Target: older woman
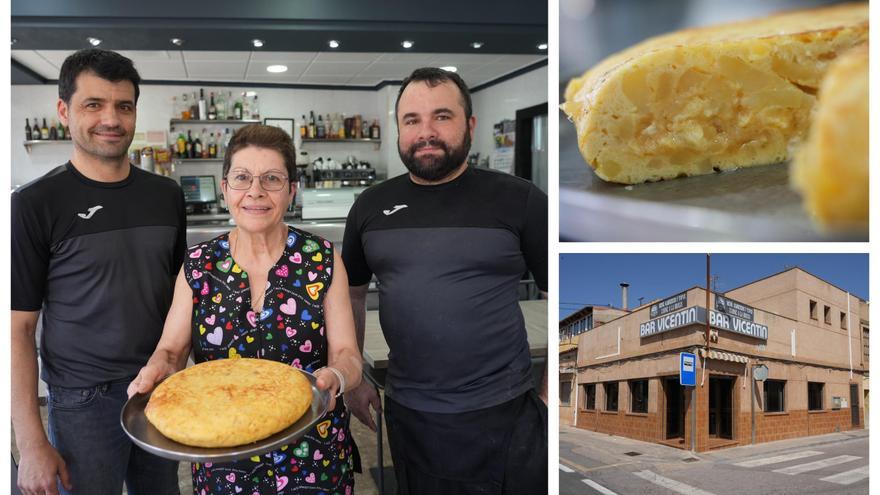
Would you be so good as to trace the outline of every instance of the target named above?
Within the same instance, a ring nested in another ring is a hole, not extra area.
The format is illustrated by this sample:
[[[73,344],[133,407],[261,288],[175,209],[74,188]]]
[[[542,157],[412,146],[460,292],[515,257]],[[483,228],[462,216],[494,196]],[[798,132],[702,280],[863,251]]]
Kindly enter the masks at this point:
[[[232,463],[195,463],[192,470],[194,492],[231,494],[320,492],[350,494],[353,489],[352,443],[348,427],[349,417],[342,402],[334,397],[360,383],[361,369],[344,265],[329,241],[283,224],[283,216],[295,195],[295,155],[290,137],[278,128],[251,124],[238,130],[229,145],[223,166],[222,189],[236,227],[228,233],[191,248],[176,283],[174,297],[158,347],[129,388],[129,395],[150,391],[160,379],[183,368],[191,348],[196,362],[239,357],[252,357],[280,361],[316,374],[318,387],[330,391],[331,411],[298,444]]]

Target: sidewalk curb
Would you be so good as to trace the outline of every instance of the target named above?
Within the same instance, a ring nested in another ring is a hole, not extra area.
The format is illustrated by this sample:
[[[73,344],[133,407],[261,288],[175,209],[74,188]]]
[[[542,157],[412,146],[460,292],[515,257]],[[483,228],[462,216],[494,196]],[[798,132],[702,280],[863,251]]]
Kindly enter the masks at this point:
[[[626,442],[631,442],[635,445],[641,444],[651,447],[659,447],[679,451],[687,457],[697,458],[701,460],[710,460],[717,462],[731,461],[739,458],[735,457],[725,458],[721,456],[717,459],[710,459],[718,454],[751,447],[758,449],[768,448],[752,454],[767,455],[789,451],[802,448],[808,448],[868,438],[870,433],[870,429],[851,430],[820,435],[815,437],[832,436],[825,439],[813,441],[809,441],[810,436],[761,443],[740,445],[735,447],[713,451],[700,452],[678,449],[657,443],[634,439],[618,435],[578,428],[568,425],[561,425],[560,434],[565,430],[571,430],[570,433],[584,432],[584,434],[598,435],[620,439]],[[797,441],[805,442],[798,445],[773,445],[779,442],[795,442]],[[645,453],[644,455],[655,457],[653,454]],[[684,459],[673,459],[679,461]],[[779,447],[774,449],[771,447]]]

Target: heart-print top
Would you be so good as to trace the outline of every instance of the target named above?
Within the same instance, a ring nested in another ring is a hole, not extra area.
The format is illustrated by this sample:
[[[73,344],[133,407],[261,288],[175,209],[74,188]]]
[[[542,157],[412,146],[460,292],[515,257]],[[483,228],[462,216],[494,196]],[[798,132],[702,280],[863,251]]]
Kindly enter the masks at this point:
[[[269,272],[262,314],[252,312],[249,278],[231,256],[228,233],[202,244],[191,247],[185,260],[185,274],[193,294],[192,346],[196,363],[217,359],[244,357],[273,359],[311,372],[327,364],[327,341],[325,333],[323,303],[332,278],[333,264],[333,247],[330,241],[289,226],[284,253]],[[342,400],[337,400],[335,410],[328,412],[316,426],[296,443],[262,455],[227,463],[194,463],[192,478],[195,493],[253,493],[286,495],[301,492],[351,494],[353,490],[353,444],[348,425],[349,419]]]
[[[251,308],[251,294],[248,276],[231,256],[228,233],[190,248],[184,263],[186,278],[193,292],[192,344],[195,362],[236,357],[264,358],[282,362],[311,372],[327,364],[327,340],[325,335],[323,303],[332,278],[333,260],[333,246],[328,240],[288,226],[288,233],[283,254],[269,272],[263,310],[257,315]]]

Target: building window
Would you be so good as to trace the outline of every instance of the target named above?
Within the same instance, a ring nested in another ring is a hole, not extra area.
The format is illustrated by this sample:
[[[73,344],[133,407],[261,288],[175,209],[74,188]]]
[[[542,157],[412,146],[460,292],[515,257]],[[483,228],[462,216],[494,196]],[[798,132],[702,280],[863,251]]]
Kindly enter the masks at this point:
[[[631,412],[638,413],[647,413],[648,391],[648,380],[635,380],[629,382],[631,402]]]
[[[785,401],[784,400],[785,381],[779,380],[765,380],[763,385],[765,398],[764,409],[765,412],[784,412]]]
[[[570,405],[571,385],[571,381],[561,381],[560,384],[560,401],[561,405],[566,406]]]
[[[869,363],[869,328],[862,326],[862,335],[863,355],[863,359],[864,363]]]
[[[818,305],[816,301],[810,300],[810,318],[818,321],[817,310]]]
[[[584,402],[586,410],[595,410],[595,409],[596,384],[584,384]]]
[[[618,382],[613,382],[611,383],[604,383],[605,399],[605,411],[618,411]]]
[[[831,324],[831,308],[828,306],[824,306],[824,322],[827,324]]]
[[[811,411],[823,410],[823,400],[824,384],[817,382],[808,382],[808,409]]]
[[[846,313],[841,311],[840,314],[840,328],[843,329],[847,329],[847,322]]]

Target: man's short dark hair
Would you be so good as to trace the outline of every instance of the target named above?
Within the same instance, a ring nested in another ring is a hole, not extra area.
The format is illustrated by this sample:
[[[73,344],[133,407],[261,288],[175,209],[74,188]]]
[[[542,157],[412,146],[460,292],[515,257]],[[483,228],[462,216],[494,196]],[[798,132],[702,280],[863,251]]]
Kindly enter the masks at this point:
[[[403,81],[399,91],[395,105],[395,116],[397,117],[398,106],[402,93],[409,84],[413,82],[425,82],[428,86],[432,88],[446,82],[452,81],[459,89],[462,99],[462,106],[464,107],[466,120],[469,120],[472,115],[472,102],[468,87],[459,75],[453,72],[438,68],[430,67],[426,67],[417,69]]]
[[[139,97],[139,83],[141,79],[131,60],[113,51],[93,48],[80,50],[67,57],[60,70],[58,92],[59,90],[59,98],[67,104],[71,103],[70,99],[76,90],[76,79],[83,72],[89,71],[101,78],[113,82],[128,80],[134,85],[135,99],[135,104]]]

